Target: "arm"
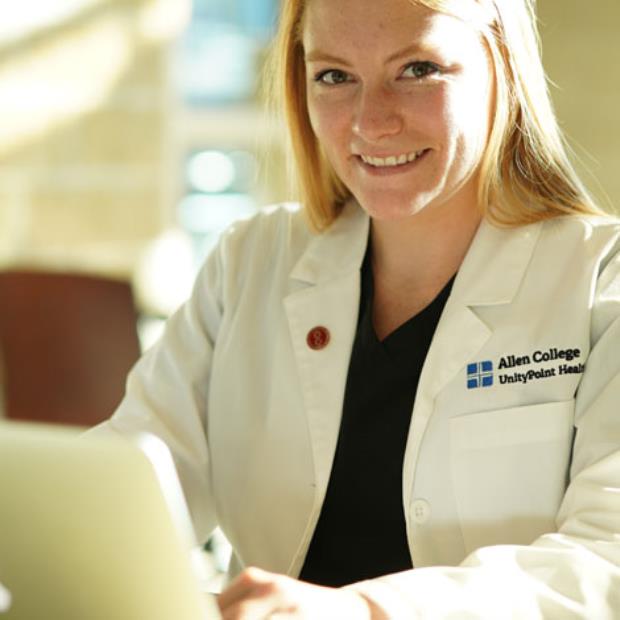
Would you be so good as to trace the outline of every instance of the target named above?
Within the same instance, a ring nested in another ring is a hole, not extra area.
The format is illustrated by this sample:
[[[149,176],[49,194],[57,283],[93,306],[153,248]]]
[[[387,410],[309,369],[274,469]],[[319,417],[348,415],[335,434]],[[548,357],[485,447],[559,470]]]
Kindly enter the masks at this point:
[[[111,419],[91,431],[97,434],[116,434],[127,435],[141,431],[153,433],[164,441],[172,452],[192,517],[198,540],[205,540],[216,525],[209,474],[209,460],[206,418],[206,406],[213,350],[222,311],[221,294],[221,256],[219,247],[207,260],[196,281],[191,297],[167,322],[163,337],[138,362],[129,374],[125,397]]]

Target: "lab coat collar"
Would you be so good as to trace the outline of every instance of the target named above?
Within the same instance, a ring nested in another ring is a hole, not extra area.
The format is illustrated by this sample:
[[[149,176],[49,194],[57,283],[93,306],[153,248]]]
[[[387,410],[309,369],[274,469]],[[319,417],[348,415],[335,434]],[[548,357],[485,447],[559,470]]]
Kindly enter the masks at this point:
[[[306,250],[295,265],[291,273],[291,278],[311,284],[316,284],[337,278],[343,275],[359,270],[366,250],[369,231],[369,218],[356,201],[351,200],[345,204],[342,212],[332,225],[324,232],[315,236],[309,244]]]
[[[499,228],[483,220],[480,225],[458,273],[436,330],[419,383],[416,408],[423,409],[430,415],[430,402],[467,363],[474,361],[478,352],[491,336],[492,328],[481,319],[476,307],[511,303],[517,294],[540,234],[542,223],[514,228]],[[426,396],[431,397],[424,407],[421,402]]]
[[[510,302],[516,295],[540,233],[542,223],[514,228],[499,228],[483,219],[459,271],[452,290],[452,296],[468,306],[496,305]],[[291,272],[291,278],[311,284],[317,284],[359,270],[367,247],[369,228],[369,217],[355,201],[351,200],[345,205],[341,214],[327,231],[315,236]]]
[[[456,277],[451,296],[469,307],[510,303],[516,295],[530,260],[542,227],[541,223],[513,228],[498,228],[484,219],[481,223]]]

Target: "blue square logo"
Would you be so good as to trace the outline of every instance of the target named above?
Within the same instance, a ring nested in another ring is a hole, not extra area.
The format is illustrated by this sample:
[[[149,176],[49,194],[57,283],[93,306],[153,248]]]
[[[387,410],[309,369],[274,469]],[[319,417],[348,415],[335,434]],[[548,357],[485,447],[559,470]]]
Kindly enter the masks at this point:
[[[474,389],[490,387],[493,385],[493,365],[492,361],[482,361],[482,362],[467,364],[467,389]]]

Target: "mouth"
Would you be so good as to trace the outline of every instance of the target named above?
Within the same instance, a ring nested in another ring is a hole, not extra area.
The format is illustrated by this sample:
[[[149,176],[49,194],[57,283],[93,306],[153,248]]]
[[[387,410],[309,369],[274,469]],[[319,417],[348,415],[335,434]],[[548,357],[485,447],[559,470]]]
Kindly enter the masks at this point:
[[[418,151],[385,157],[376,157],[362,154],[356,155],[357,160],[364,169],[375,174],[391,174],[397,172],[403,172],[408,170],[421,160],[428,153],[430,149],[423,149]]]

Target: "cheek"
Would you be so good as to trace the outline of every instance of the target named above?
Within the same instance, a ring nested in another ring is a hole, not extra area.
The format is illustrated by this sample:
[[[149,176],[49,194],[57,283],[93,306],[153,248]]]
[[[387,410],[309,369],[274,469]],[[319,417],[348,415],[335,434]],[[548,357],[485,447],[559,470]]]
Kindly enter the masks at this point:
[[[482,139],[486,136],[488,123],[488,101],[484,99],[469,97],[465,95],[461,100],[460,104],[456,106],[453,118],[455,123],[459,125],[464,133],[470,136],[475,136],[480,135]]]
[[[407,110],[408,130],[420,136],[423,142],[428,141],[430,146],[443,144],[448,141],[455,123],[454,115],[457,102],[453,100],[448,89],[443,86],[432,90],[410,94],[402,108]]]
[[[460,89],[453,94],[446,113],[447,120],[451,133],[461,140],[461,149],[478,157],[484,149],[488,138],[489,126],[489,118],[490,94],[487,94],[486,85],[482,84],[478,87]]]
[[[464,84],[457,94],[458,101],[453,104],[456,108],[455,118],[462,127],[468,128],[470,134],[481,134],[482,139],[486,138],[487,131],[489,123],[489,112],[492,101],[492,88],[490,80],[486,79],[484,72],[481,71],[479,75],[474,76]]]
[[[330,151],[339,144],[343,139],[347,130],[348,116],[345,108],[337,103],[320,98],[310,97],[307,100],[307,106],[310,122],[315,135],[326,151]]]
[[[320,140],[323,131],[322,128],[324,124],[322,118],[321,110],[312,99],[308,98],[307,101],[307,105],[308,115],[312,129],[316,137]]]

